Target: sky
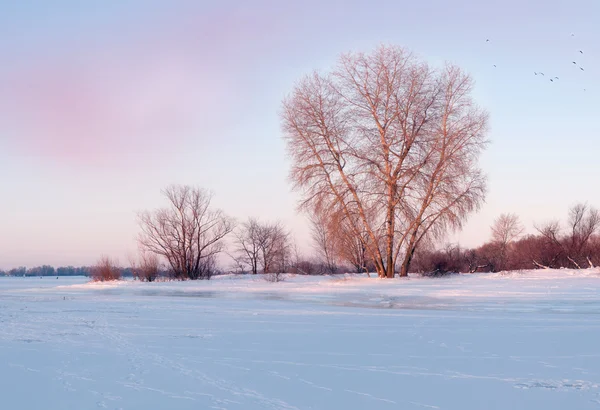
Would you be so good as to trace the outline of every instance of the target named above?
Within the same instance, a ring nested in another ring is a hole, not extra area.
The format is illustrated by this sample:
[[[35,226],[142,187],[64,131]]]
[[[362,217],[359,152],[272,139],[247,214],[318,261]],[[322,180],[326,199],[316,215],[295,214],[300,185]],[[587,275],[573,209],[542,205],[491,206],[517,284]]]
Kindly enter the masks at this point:
[[[597,0],[493,1],[442,0],[404,1],[158,1],[154,0],[90,1],[0,1],[0,267],[91,264],[104,253],[125,262],[136,249],[137,212],[162,206],[161,189],[172,183],[202,186],[214,192],[213,204],[240,221],[250,216],[284,222],[293,232],[302,250],[311,250],[306,218],[295,211],[299,198],[288,182],[289,163],[280,128],[280,103],[302,76],[314,70],[329,71],[342,52],[370,51],[381,44],[399,45],[411,50],[434,67],[449,62],[459,65],[475,79],[475,101],[490,113],[490,144],[480,160],[490,184],[486,202],[479,212],[472,215],[462,231],[450,234],[446,240],[474,247],[489,239],[490,226],[500,213],[517,213],[530,233],[534,223],[566,216],[569,206],[581,201],[600,207],[600,102],[600,4]]]

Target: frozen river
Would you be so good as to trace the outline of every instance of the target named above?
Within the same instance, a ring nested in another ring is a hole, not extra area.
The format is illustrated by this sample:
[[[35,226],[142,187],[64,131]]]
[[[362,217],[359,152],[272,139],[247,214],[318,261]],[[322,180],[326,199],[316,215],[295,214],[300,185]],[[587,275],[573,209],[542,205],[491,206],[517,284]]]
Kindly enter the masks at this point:
[[[86,284],[86,278],[0,278],[0,401],[3,409],[83,410],[100,408],[115,409],[454,409],[458,410],[485,409],[600,409],[600,270],[576,272],[566,270],[463,276],[441,279],[380,280],[361,277],[292,277],[281,283],[269,283],[259,278],[226,276],[203,282]]]

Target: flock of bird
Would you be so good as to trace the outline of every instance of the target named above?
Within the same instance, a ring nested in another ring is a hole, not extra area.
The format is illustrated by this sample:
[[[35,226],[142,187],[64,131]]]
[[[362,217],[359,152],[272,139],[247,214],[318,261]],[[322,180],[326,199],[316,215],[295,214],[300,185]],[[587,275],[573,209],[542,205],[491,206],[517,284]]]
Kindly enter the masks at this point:
[[[577,62],[578,61],[572,61],[572,64],[581,71],[585,71],[584,67],[580,66]],[[540,76],[545,77],[545,73],[540,71],[541,72],[534,72],[535,77],[536,76]],[[559,80],[559,77],[555,76],[556,77],[549,77],[549,80],[552,82]],[[584,55],[584,54],[583,50],[578,50],[578,51],[580,55]],[[575,37],[575,33],[571,33],[571,37]],[[490,39],[486,39],[486,43],[490,43]],[[497,64],[493,64],[493,68],[497,68]],[[586,89],[583,90],[586,91]]]

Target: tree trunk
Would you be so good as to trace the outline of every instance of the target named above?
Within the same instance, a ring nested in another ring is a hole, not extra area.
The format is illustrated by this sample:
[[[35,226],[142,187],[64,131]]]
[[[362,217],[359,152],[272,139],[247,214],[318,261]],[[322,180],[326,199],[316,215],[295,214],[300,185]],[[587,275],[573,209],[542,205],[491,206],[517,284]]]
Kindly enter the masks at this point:
[[[399,276],[402,277],[408,277],[408,275],[410,264],[414,255],[415,249],[414,247],[409,250],[409,251],[408,250],[406,255],[402,264]]]
[[[577,269],[581,269],[580,265],[574,260],[571,257],[567,256],[567,259],[575,265]]]
[[[417,233],[418,227],[416,227],[411,234],[410,239],[408,243],[408,248],[402,264],[400,273],[400,277],[407,277],[408,275],[409,268],[417,246],[420,241],[420,237],[417,241]]]
[[[393,262],[393,258],[392,254],[389,254],[387,258],[387,265],[386,276],[389,280],[390,279],[394,278],[395,274],[394,264]]]

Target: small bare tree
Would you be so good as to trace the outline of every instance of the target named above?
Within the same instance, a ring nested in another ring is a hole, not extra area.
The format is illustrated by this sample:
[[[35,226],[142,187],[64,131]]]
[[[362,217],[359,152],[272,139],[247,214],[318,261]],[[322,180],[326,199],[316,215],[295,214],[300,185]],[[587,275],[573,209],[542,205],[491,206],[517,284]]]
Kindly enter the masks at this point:
[[[503,270],[507,269],[507,262],[509,246],[524,233],[524,228],[516,214],[501,214],[494,222],[491,228],[492,234],[492,243],[498,247],[498,269]]]
[[[150,282],[154,282],[158,277],[160,273],[161,264],[159,258],[156,254],[143,251],[139,253],[139,262],[135,261],[134,258],[130,259],[130,263],[131,267],[134,277],[141,281]]]
[[[258,230],[258,244],[260,255],[259,262],[264,273],[270,273],[279,270],[284,270],[289,261],[290,247],[289,234],[279,221],[274,223],[260,224]]]
[[[138,218],[141,231],[139,238],[139,243],[142,250],[160,256],[166,260],[174,276],[179,279],[209,279],[214,268],[215,257],[223,250],[224,244],[223,239],[234,229],[234,221],[220,210],[211,209],[211,203],[212,195],[203,189],[187,186],[173,185],[166,188],[163,192],[169,203],[169,207],[150,212],[140,213]]]
[[[102,256],[99,260],[96,265],[91,268],[91,277],[92,281],[115,281],[121,279],[121,271],[116,262],[113,261],[110,257],[106,256]]]
[[[287,270],[292,262],[292,245],[290,241],[289,234],[280,222],[270,223],[261,222],[255,218],[249,218],[248,221],[241,225],[235,232],[236,253],[232,257],[238,266],[248,266],[253,275],[259,272],[259,268],[264,273],[272,273],[277,271],[281,272]]]
[[[504,247],[506,247],[515,240],[519,238],[523,233],[524,229],[517,215],[513,214],[501,214],[494,222],[493,226],[491,227],[492,233],[492,241]]]
[[[237,247],[236,252],[237,253],[233,258],[239,266],[243,267],[248,266],[252,274],[258,274],[258,269],[261,249],[260,244],[261,225],[257,219],[253,218],[249,218],[246,222],[241,225],[234,233],[235,237],[235,243]]]

